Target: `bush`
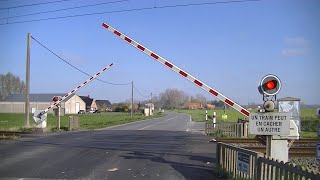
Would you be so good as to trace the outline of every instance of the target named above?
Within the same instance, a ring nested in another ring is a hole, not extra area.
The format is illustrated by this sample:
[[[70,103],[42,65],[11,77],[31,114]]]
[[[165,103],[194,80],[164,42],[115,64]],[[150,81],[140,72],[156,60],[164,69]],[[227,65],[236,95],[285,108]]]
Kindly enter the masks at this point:
[[[129,109],[127,105],[123,104],[118,104],[114,109],[115,112],[128,112],[128,108]]]
[[[215,175],[220,179],[233,179],[233,177],[231,173],[226,171],[227,170],[225,170],[219,165],[218,164],[214,171]]]
[[[301,118],[301,130],[304,131],[308,131],[317,132],[317,128],[320,123],[320,118],[308,117],[303,117],[305,118]]]

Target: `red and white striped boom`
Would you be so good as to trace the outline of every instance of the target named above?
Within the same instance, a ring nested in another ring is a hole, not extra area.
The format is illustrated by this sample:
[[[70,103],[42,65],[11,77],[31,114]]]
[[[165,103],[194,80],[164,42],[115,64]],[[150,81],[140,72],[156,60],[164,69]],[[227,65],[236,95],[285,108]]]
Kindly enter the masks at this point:
[[[45,110],[43,111],[46,113],[53,107],[61,103],[62,101],[70,96],[81,88],[83,87],[90,82],[96,78],[112,66],[114,64],[110,64],[110,65],[105,67],[93,76],[88,79],[72,90],[66,94],[59,100],[50,106]]]
[[[116,35],[122,39],[126,42],[138,49],[159,62],[160,63],[166,66],[166,67],[179,74],[196,85],[215,97],[216,97],[236,110],[244,115],[248,117],[250,113],[249,111],[239,105],[214,89],[197,79],[193,76],[189,74],[167,60],[135,41],[122,33],[109,25],[103,22],[102,26],[104,27],[112,33]]]
[[[94,75],[88,79],[72,90],[63,96],[62,97],[62,98],[57,101],[53,104],[48,107],[48,108],[41,112],[38,116],[40,118],[43,114],[47,113],[50,109],[59,104],[65,99],[67,98],[90,82],[96,78],[108,69],[113,65],[113,63],[105,67]],[[37,124],[41,123],[43,120],[42,118],[41,121],[36,121],[36,125]]]

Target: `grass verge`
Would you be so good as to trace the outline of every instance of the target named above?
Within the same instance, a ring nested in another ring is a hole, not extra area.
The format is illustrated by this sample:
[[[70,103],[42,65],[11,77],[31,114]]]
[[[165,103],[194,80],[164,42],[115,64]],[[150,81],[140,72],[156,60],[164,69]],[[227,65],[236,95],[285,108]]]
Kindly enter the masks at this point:
[[[162,113],[157,113],[153,116],[146,117],[139,114],[134,114],[132,119],[130,114],[126,113],[100,113],[96,114],[84,114],[78,115],[80,120],[80,130],[90,130],[103,128],[112,126],[122,124],[148,119],[160,117],[165,115]],[[0,113],[0,130],[19,131],[28,132],[32,132],[32,128],[23,128],[24,124],[24,114]],[[51,131],[55,131],[58,123],[58,117],[51,115],[53,114],[48,114],[47,121],[47,128]],[[69,114],[61,117],[61,130],[67,130],[69,118]],[[32,127],[36,127],[35,126],[32,116],[30,114],[30,123]]]

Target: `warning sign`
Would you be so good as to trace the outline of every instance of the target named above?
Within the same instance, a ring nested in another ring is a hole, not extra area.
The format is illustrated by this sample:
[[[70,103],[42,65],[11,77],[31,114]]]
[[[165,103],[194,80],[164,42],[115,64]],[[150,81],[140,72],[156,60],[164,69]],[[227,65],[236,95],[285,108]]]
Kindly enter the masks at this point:
[[[251,113],[249,117],[249,132],[250,134],[263,135],[289,135],[290,131],[290,113]]]
[[[238,170],[247,174],[249,174],[250,167],[249,165],[250,155],[239,151],[238,154],[237,168]]]

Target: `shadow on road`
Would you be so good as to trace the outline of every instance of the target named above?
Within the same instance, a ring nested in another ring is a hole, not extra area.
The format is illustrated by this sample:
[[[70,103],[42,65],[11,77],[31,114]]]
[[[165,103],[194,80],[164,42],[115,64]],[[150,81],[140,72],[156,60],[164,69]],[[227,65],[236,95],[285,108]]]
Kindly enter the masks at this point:
[[[180,156],[184,156],[190,160],[194,160],[194,161],[190,162],[179,162],[172,160],[167,160],[163,157],[162,157],[158,154],[151,153],[131,152],[123,156],[122,157],[126,159],[149,160],[153,162],[162,163],[169,165],[177,171],[186,179],[213,179],[211,178],[215,176],[214,175],[212,166],[207,164],[213,163],[217,163],[215,158],[211,158],[207,156],[191,155],[182,155]],[[203,162],[201,163],[197,162],[193,162],[198,161]]]
[[[90,174],[93,169],[105,164],[117,162],[124,166],[129,164],[133,167],[145,167],[149,162],[153,162],[154,170],[158,166],[165,169],[174,169],[176,173],[181,175],[186,179],[212,179],[214,176],[213,169],[216,162],[215,155],[215,143],[208,143],[209,138],[200,134],[193,134],[185,132],[162,131],[116,130],[108,130],[104,131],[93,131],[66,133],[57,135],[28,138],[23,138],[11,141],[12,143],[0,149],[0,157],[6,165],[5,167],[0,165],[0,172],[3,177],[25,177],[25,172],[28,168],[32,169],[34,167],[25,167],[21,164],[28,166],[41,167],[44,160],[52,162],[52,166],[59,167],[61,172],[62,167],[67,168],[81,164],[83,165],[77,169],[78,174],[75,173],[69,176],[66,175],[62,178],[76,178],[85,177]],[[25,151],[38,152],[32,156],[10,162],[10,155],[25,152]],[[37,177],[44,178],[56,178],[56,175],[50,176],[47,171],[37,172]],[[90,169],[85,165],[90,163]],[[28,177],[35,177],[30,174]],[[10,169],[15,169],[15,171],[10,171]],[[72,153],[72,156],[67,156]],[[10,149],[12,153],[9,153]]]

